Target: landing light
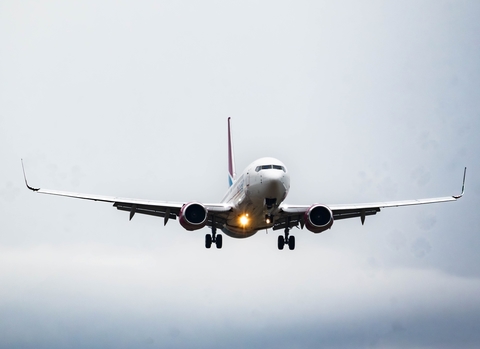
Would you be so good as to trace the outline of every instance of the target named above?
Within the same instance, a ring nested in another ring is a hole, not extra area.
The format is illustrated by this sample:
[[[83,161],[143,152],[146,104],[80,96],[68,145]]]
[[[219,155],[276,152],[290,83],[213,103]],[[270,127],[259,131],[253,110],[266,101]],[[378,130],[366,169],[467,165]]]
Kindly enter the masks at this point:
[[[242,226],[246,226],[247,225],[249,220],[248,218],[248,214],[244,215],[243,214],[240,218],[240,222]]]
[[[271,215],[267,214],[265,216],[265,223],[267,224],[271,224],[273,221],[273,217]]]

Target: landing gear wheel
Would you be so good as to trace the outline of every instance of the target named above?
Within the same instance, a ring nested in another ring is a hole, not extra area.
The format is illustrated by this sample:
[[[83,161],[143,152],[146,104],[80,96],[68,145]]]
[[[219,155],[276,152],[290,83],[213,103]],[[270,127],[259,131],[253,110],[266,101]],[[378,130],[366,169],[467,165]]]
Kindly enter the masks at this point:
[[[221,234],[217,234],[216,237],[215,241],[217,249],[221,249],[223,244],[223,239]]]
[[[295,236],[290,236],[288,240],[289,249],[292,250],[296,249],[295,248]]]
[[[207,249],[211,248],[212,242],[212,236],[210,234],[206,234],[205,239],[205,246]]]
[[[283,236],[281,235],[279,236],[278,237],[278,248],[279,250],[283,250],[285,244],[285,240]]]

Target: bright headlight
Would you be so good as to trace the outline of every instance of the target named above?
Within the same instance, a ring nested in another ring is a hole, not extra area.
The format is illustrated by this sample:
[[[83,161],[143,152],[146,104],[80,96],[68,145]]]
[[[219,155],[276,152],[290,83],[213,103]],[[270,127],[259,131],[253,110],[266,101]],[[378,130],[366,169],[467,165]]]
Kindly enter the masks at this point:
[[[242,226],[246,226],[248,224],[249,218],[248,220],[248,215],[243,215],[241,216],[240,217],[240,223]]]

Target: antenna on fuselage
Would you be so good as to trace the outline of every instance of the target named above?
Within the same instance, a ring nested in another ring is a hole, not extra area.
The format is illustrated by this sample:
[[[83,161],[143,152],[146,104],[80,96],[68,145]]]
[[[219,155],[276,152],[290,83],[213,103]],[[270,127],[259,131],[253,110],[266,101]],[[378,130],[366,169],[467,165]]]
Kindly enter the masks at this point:
[[[228,117],[228,177],[229,187],[232,186],[233,182],[234,182],[236,173],[235,172],[235,164],[234,157],[233,144],[231,134],[230,121],[231,117]]]

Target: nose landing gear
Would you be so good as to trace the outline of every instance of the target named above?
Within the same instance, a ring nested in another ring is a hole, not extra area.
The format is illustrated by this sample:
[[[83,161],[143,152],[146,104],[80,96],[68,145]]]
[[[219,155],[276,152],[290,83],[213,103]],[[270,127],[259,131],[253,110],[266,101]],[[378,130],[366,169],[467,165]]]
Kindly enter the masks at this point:
[[[277,201],[277,199],[275,198],[265,198],[265,207],[266,205],[267,209],[271,209],[272,207],[276,205]]]
[[[283,250],[284,247],[287,243],[288,245],[290,250],[294,250],[295,248],[295,236],[289,236],[289,228],[285,228],[285,237],[281,235],[278,238],[278,248],[279,250]]]

